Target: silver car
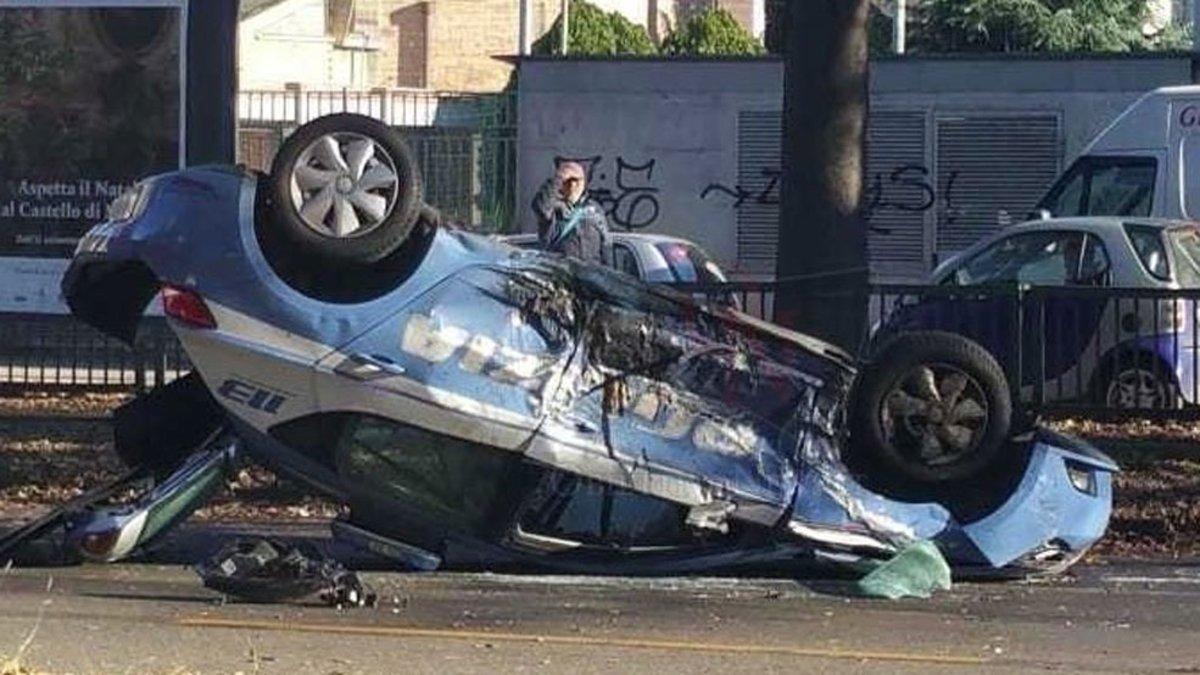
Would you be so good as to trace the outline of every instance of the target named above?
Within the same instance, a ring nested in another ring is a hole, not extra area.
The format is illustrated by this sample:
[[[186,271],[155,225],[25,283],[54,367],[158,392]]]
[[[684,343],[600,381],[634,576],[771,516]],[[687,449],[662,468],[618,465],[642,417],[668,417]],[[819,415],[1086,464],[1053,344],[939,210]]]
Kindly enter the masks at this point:
[[[610,237],[613,247],[613,268],[652,283],[693,283],[710,284],[725,283],[727,278],[721,269],[704,250],[690,241],[664,235],[626,232],[611,232]],[[499,237],[501,241],[513,246],[526,249],[541,248],[536,234],[519,234]]]
[[[1013,353],[1015,346],[1004,330],[969,335],[1003,360],[1018,357],[1024,367],[1022,380],[1028,392],[1040,386],[1044,400],[1085,400],[1115,408],[1169,408],[1196,401],[1197,368],[1196,299],[1185,291],[1200,288],[1200,227],[1196,223],[1168,220],[1105,217],[1084,217],[1033,221],[1001,230],[941,264],[931,277],[932,284],[947,286],[980,286],[1010,284],[1051,288],[1040,302],[1024,304],[1024,357]],[[1012,316],[988,301],[925,301],[902,312],[904,328],[964,331],[964,326],[994,326],[996,316]]]

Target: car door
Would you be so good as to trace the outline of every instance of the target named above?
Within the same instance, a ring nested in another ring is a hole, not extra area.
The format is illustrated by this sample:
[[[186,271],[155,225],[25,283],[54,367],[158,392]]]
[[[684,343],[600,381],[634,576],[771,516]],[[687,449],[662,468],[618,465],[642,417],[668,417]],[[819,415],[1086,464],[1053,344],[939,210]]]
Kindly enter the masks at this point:
[[[569,299],[546,291],[548,280],[517,268],[477,266],[463,269],[407,303],[382,322],[320,362],[316,376],[319,407],[328,411],[351,410],[368,412],[464,440],[510,450],[519,448],[543,419],[548,397],[553,391],[574,345],[570,330],[573,307]]]
[[[1048,291],[1022,297],[1017,290],[1023,287],[1061,288],[1078,285],[1103,283],[1109,262],[1100,239],[1080,231],[1046,230],[1005,235],[949,271],[943,280],[944,292],[933,294],[899,310],[888,324],[894,329],[917,330],[942,330],[961,334],[985,346],[1013,376],[1020,371],[1023,386],[1051,383],[1050,396],[1077,396],[1080,358],[1094,339],[1105,303],[1093,295]],[[1064,377],[1075,375],[1074,388],[1064,386]],[[970,288],[978,286],[983,292],[970,294]]]

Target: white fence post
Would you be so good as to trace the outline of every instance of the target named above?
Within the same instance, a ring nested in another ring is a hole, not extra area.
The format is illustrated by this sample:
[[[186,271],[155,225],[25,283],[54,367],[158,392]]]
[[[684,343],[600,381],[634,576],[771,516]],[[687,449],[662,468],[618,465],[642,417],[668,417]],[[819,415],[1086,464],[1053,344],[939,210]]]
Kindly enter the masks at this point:
[[[286,83],[285,88],[288,95],[292,98],[293,112],[292,121],[298,126],[304,123],[304,117],[302,108],[303,96],[300,83]],[[286,116],[286,102],[284,113]]]

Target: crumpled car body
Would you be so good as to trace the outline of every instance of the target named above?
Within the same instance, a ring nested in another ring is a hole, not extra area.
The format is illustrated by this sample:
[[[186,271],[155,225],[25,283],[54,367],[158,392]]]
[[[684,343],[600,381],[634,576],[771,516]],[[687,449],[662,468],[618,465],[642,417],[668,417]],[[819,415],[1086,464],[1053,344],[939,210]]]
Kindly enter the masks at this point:
[[[884,558],[917,540],[933,540],[958,571],[1037,570],[1070,564],[1104,534],[1111,508],[1112,462],[1082,442],[1039,431],[1013,443],[1012,474],[968,489],[977,503],[940,499],[902,501],[870,491],[842,464],[843,409],[856,374],[854,359],[830,345],[732,311],[699,306],[690,298],[596,266],[517,249],[471,234],[438,229],[420,234],[393,279],[324,299],[286,282],[267,260],[255,228],[257,177],[234,169],[195,169],[147,181],[134,218],[97,225],[81,242],[62,286],[76,317],[130,340],[146,303],[163,288],[184,306],[165,312],[196,370],[248,457],[350,505],[350,529],[421,568],[440,565],[618,573],[679,573],[755,562]]]

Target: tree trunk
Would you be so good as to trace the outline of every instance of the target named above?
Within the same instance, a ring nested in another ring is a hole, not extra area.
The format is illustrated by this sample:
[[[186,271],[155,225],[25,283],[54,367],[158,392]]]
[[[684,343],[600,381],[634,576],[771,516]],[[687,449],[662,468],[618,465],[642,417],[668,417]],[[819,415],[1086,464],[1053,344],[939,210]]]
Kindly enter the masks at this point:
[[[783,169],[777,271],[782,286],[776,300],[776,321],[823,338],[855,353],[862,345],[867,317],[867,258],[865,225],[861,217],[868,91],[868,32],[869,0],[789,0],[784,13],[785,65]]]

